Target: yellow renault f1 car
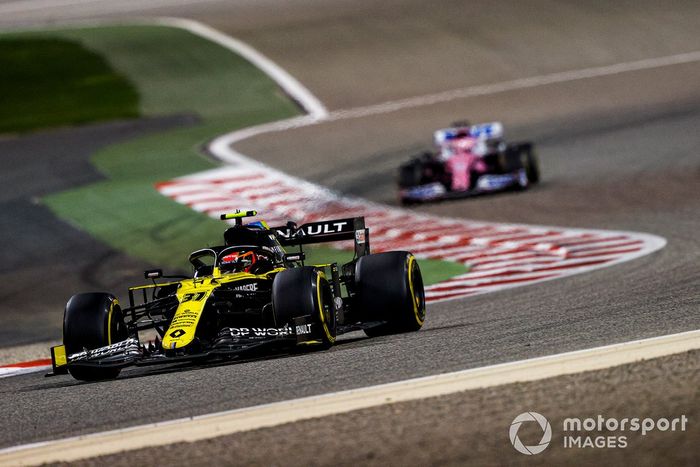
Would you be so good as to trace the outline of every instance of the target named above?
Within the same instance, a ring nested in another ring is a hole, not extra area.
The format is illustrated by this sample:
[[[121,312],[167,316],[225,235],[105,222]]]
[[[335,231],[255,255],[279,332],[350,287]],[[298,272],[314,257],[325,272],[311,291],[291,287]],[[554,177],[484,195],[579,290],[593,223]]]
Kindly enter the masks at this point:
[[[284,226],[270,228],[264,221],[243,224],[244,218],[256,215],[254,210],[221,215],[222,220],[234,219],[235,224],[224,231],[224,245],[194,251],[189,257],[193,270],[192,276],[163,276],[161,269],[145,271],[145,277],[153,283],[128,288],[129,307],[121,307],[116,297],[108,293],[80,293],[69,299],[64,312],[63,345],[51,348],[54,375],[69,373],[76,379],[88,381],[116,378],[124,367],[209,359],[229,359],[262,352],[285,352],[300,347],[329,348],[339,334],[360,330],[371,336],[420,330],[425,320],[425,302],[423,284],[419,267],[412,253],[400,251],[370,254],[369,232],[363,217],[339,219],[297,225],[291,222]],[[304,244],[354,240],[354,258],[346,264],[305,265]],[[157,337],[145,343],[140,340],[139,333],[155,330]],[[297,251],[289,254],[283,247],[298,247]]]

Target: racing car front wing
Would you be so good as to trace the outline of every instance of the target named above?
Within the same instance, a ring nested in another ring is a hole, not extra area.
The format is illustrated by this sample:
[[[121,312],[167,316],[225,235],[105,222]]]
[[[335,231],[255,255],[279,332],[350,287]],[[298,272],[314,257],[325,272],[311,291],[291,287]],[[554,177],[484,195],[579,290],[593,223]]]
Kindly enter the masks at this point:
[[[482,175],[478,178],[474,187],[465,191],[448,191],[443,184],[439,182],[435,182],[401,189],[400,194],[401,199],[407,202],[415,202],[432,201],[446,199],[458,198],[502,191],[512,188],[521,188],[527,186],[528,182],[526,173],[524,169],[520,169],[513,172],[505,174],[488,174]]]
[[[186,349],[181,349],[177,352],[152,344],[141,344],[137,338],[130,337],[123,341],[95,349],[67,354],[64,345],[51,347],[52,372],[46,376],[66,374],[71,367],[115,367],[142,366],[195,361],[219,357],[230,359],[253,353],[258,350],[274,348],[292,348],[296,345],[306,345],[321,343],[320,335],[321,329],[317,329],[311,315],[295,318],[293,326],[286,326],[282,328],[265,327],[235,328],[227,327],[220,330],[217,336],[209,347],[198,351],[190,352]]]

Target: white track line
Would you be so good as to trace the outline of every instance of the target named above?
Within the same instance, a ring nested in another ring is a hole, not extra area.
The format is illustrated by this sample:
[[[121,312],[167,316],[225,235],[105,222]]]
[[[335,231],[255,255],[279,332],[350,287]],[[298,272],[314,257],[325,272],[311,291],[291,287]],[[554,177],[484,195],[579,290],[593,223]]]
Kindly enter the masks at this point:
[[[0,379],[2,378],[18,376],[24,374],[39,372],[43,371],[44,372],[50,371],[52,367],[49,363],[49,365],[45,365],[29,367],[15,366],[0,367]]]
[[[232,51],[245,58],[269,76],[297,102],[303,107],[312,118],[318,120],[327,118],[328,112],[321,102],[304,86],[294,77],[260,52],[247,44],[208,26],[196,21],[179,18],[160,18],[155,21],[159,24],[184,29],[218,44]]]
[[[119,13],[131,13],[159,8],[212,2],[213,0],[121,0],[117,2],[110,0],[22,0],[0,4],[0,14],[5,15],[15,14],[19,15],[26,14],[41,13],[45,19],[51,17],[46,14],[46,10],[55,10],[59,9],[63,12],[72,7],[80,7],[79,9],[73,8],[71,17],[84,17],[92,15],[101,15]],[[74,21],[68,19],[68,24]]]
[[[615,75],[628,72],[645,70],[700,61],[700,51],[693,52],[620,63],[606,66],[594,67],[517,79],[498,83],[472,86],[426,95],[391,101],[379,104],[332,112],[329,116],[330,121],[365,117],[373,115],[390,113],[406,109],[426,106],[448,102],[452,100],[491,95],[506,92],[580,80]]]
[[[46,463],[67,462],[124,451],[183,442],[194,442],[251,430],[269,427],[390,404],[452,394],[469,390],[529,381],[606,368],[688,351],[700,347],[700,330],[682,333],[507,363],[337,392],[192,417],[74,437],[7,448],[0,451],[0,466],[33,465]]]
[[[8,2],[0,4],[0,14],[4,14],[23,13],[48,9],[49,8],[62,8],[74,6],[85,6],[97,3],[104,3],[106,0],[22,0],[20,1]]]

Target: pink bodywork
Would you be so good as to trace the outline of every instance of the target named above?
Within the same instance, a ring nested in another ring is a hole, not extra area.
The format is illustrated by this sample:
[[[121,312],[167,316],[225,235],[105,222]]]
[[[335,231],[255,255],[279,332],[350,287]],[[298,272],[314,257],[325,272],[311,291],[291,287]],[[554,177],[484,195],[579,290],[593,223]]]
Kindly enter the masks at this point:
[[[473,150],[476,143],[476,139],[467,137],[455,141],[450,144],[450,149],[452,153],[449,158],[445,163],[447,171],[451,176],[451,189],[457,191],[465,191],[471,189],[471,172],[484,173],[487,169],[486,163],[483,160],[480,155],[474,153]]]

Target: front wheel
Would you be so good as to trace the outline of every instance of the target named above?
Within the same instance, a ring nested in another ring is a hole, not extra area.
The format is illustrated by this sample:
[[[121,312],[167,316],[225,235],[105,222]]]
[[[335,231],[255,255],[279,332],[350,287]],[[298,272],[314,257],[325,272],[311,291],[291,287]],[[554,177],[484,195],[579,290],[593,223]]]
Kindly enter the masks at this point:
[[[68,355],[80,352],[84,350],[91,350],[117,343],[126,339],[128,335],[122,312],[117,300],[113,295],[105,293],[83,293],[72,296],[66,306],[64,314],[63,333],[63,341]],[[116,378],[120,372],[120,368],[108,367],[69,367],[68,371],[76,379],[84,381],[92,381],[112,379]]]
[[[423,174],[423,163],[419,159],[415,159],[410,162],[400,167],[398,177],[398,184],[400,188],[409,188],[421,185]]]
[[[294,318],[311,315],[314,328],[311,333],[315,336],[315,343],[327,348],[334,344],[336,336],[336,317],[333,298],[330,285],[322,272],[314,267],[306,266],[281,271],[275,278],[272,287],[272,302],[275,319],[277,326],[294,325]]]
[[[369,337],[380,335],[417,331],[423,326],[426,314],[424,287],[420,269],[414,256],[410,252],[396,251],[363,256],[357,261],[355,277],[357,294],[357,303],[366,321],[384,321],[380,325],[364,330]]]

